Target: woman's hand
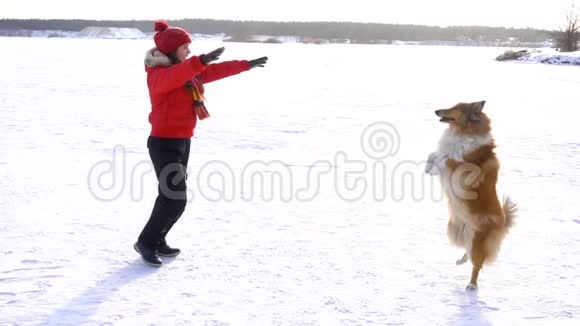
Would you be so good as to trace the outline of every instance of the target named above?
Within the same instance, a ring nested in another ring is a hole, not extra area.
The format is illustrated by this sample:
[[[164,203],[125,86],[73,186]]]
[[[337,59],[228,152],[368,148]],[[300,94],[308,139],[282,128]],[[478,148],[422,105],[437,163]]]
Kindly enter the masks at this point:
[[[220,47],[206,54],[201,55],[200,60],[201,58],[201,62],[205,65],[207,65],[212,62],[218,60],[221,55],[224,51],[225,49],[224,47]]]
[[[257,59],[251,60],[248,61],[250,69],[257,67],[264,67],[268,59],[269,58],[265,56]]]

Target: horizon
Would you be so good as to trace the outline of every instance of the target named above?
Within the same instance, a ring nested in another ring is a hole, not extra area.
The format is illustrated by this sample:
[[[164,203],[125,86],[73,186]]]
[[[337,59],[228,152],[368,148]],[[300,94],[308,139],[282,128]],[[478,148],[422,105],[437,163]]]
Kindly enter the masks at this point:
[[[399,3],[383,3],[379,0],[360,0],[356,3],[335,3],[329,0],[320,0],[315,3],[307,0],[296,0],[291,3],[273,3],[262,0],[247,0],[242,3],[235,1],[225,0],[219,3],[195,4],[190,1],[174,0],[171,6],[159,7],[155,1],[147,0],[140,1],[130,0],[121,2],[110,0],[103,0],[94,6],[74,2],[67,0],[54,0],[50,2],[31,0],[3,0],[0,19],[49,20],[85,20],[108,21],[203,19],[237,21],[304,23],[317,22],[358,23],[369,23],[439,27],[467,26],[551,30],[558,30],[566,20],[566,14],[573,6],[580,7],[580,0],[538,0],[531,2],[524,0],[474,0],[469,3],[459,0],[441,0],[436,3],[428,0],[409,0]]]
[[[285,23],[289,24],[296,23],[326,23],[349,24],[373,24],[384,25],[407,26],[419,26],[431,28],[453,28],[457,27],[462,28],[467,28],[471,27],[478,28],[494,28],[517,29],[529,29],[541,31],[555,31],[559,28],[552,29],[548,29],[536,27],[524,27],[502,26],[478,25],[453,25],[445,26],[421,24],[422,23],[400,23],[378,22],[339,21],[301,21],[297,20],[287,21],[261,20],[243,19],[200,18],[191,18],[183,17],[185,18],[165,19],[167,21],[198,20],[220,21],[227,22],[256,23]],[[97,19],[75,18],[4,18],[0,17],[0,21],[13,20],[17,20],[32,21],[36,20],[45,21],[76,21],[99,22],[132,22],[149,21],[153,22],[157,19]],[[153,24],[151,28],[153,29]]]

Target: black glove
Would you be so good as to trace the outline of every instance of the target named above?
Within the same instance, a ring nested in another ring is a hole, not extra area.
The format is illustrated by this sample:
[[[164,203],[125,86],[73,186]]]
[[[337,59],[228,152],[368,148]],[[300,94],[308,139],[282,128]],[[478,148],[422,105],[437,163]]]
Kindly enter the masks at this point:
[[[268,59],[269,58],[265,56],[257,59],[251,60],[248,61],[250,69],[257,67],[264,67]]]
[[[220,47],[206,54],[201,55],[201,62],[205,65],[206,65],[214,61],[218,60],[220,55],[224,52],[225,48],[224,47]]]

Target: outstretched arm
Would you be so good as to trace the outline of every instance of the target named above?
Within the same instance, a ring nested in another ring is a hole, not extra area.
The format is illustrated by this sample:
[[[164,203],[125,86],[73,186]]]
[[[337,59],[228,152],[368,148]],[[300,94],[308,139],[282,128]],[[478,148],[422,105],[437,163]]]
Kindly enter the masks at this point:
[[[238,74],[245,71],[258,67],[264,67],[268,60],[268,57],[264,56],[257,59],[251,60],[236,60],[228,61],[216,64],[209,65],[207,69],[201,75],[201,79],[202,83],[207,83],[227,77]]]
[[[165,93],[177,88],[182,87],[187,81],[206,70],[207,66],[203,64],[198,56],[194,56],[183,62],[163,69],[157,69],[151,72],[148,78],[150,89],[157,93]]]
[[[214,64],[210,64],[200,75],[202,83],[208,83],[247,71],[250,67],[247,60],[233,60]]]

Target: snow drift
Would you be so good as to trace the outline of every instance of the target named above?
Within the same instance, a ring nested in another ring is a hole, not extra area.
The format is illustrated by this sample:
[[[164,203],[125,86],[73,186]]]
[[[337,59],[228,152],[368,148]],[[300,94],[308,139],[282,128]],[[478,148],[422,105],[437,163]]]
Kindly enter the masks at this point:
[[[526,49],[517,51],[508,50],[495,59],[499,61],[511,61],[531,63],[538,63],[558,65],[580,65],[580,51],[563,53],[564,52],[559,52],[554,49],[543,49],[531,50]]]
[[[147,38],[146,34],[145,34],[136,28],[129,28],[107,27],[101,27],[89,26],[80,31],[75,37],[82,38],[93,38],[116,39],[142,39]]]

